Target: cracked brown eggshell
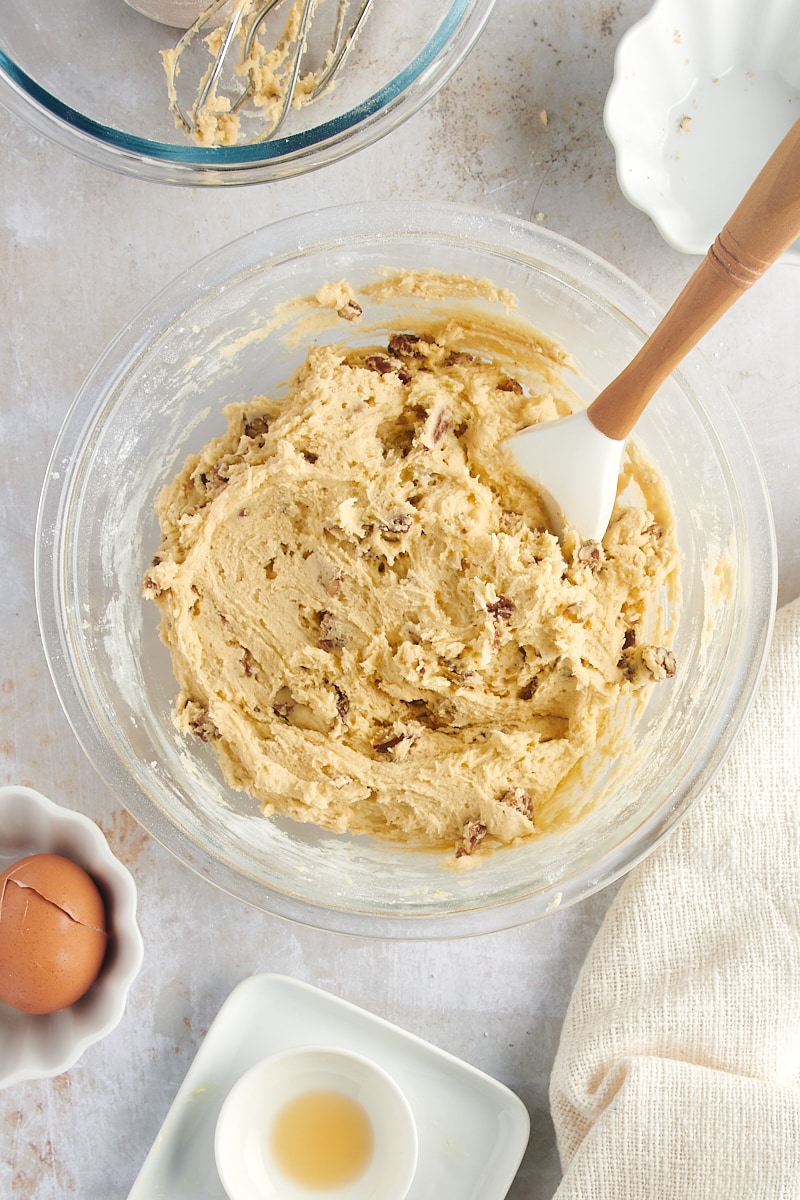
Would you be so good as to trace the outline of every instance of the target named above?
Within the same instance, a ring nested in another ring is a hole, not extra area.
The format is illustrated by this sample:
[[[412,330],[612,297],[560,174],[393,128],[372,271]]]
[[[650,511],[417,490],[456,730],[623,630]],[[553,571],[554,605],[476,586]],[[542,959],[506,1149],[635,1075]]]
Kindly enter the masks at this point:
[[[82,867],[68,858],[54,854],[37,854],[21,859],[0,875],[0,999],[17,1009],[30,1014],[52,1013],[72,1005],[87,992],[99,973],[106,951],[107,939],[104,903],[96,884]]]

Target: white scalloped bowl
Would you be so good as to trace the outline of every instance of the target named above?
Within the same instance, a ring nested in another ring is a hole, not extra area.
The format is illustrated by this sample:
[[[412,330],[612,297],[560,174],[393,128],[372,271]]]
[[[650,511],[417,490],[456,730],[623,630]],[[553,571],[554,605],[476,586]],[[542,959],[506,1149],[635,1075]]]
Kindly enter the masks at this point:
[[[60,1012],[33,1016],[17,1011],[0,1000],[0,1088],[22,1081],[54,1076],[74,1065],[88,1047],[106,1036],[119,1024],[124,1012],[129,988],[139,971],[143,957],[143,943],[136,921],[137,892],[132,876],[112,853],[100,829],[87,816],[60,806],[30,788],[17,786],[0,787],[0,872],[28,854],[45,853],[63,854],[84,867],[98,886],[106,907],[109,944],[99,977],[82,999]]]
[[[606,100],[604,118],[606,131],[615,149],[619,186],[628,200],[650,216],[667,243],[689,254],[704,254],[775,147],[800,115],[800,3],[796,0],[658,0],[649,13],[625,33],[617,49],[613,81]],[[800,262],[800,240],[786,252],[785,261]]]

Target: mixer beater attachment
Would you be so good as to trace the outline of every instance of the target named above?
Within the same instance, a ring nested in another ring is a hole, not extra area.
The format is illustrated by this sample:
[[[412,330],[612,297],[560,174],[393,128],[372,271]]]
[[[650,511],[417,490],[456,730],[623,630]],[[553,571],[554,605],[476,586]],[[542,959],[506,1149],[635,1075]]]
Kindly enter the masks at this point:
[[[303,70],[317,10],[326,0],[292,0],[282,33],[267,47],[261,41],[267,19],[285,0],[213,0],[171,50],[161,53],[168,82],[169,104],[178,125],[200,145],[252,144],[270,139],[279,131],[291,109],[315,101],[334,83],[369,13],[373,0],[338,0],[334,27],[326,48],[316,56],[318,65]],[[177,80],[190,56],[196,68],[199,47],[204,49],[202,68],[196,72],[197,85]],[[241,119],[246,107],[249,116],[261,118],[255,137],[242,137]]]

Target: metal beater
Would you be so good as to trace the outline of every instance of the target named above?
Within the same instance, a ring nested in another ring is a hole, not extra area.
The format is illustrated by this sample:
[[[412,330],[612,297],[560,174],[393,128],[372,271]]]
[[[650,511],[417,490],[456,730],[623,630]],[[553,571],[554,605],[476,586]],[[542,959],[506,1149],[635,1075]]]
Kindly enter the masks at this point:
[[[293,105],[313,103],[332,85],[369,13],[373,0],[339,0],[333,37],[317,69],[303,74],[304,57],[317,8],[325,0],[292,0],[283,34],[276,43],[266,49],[258,39],[267,18],[285,0],[212,0],[173,48],[162,55],[167,76],[170,107],[179,125],[200,144],[251,144],[267,140],[278,132]],[[193,101],[188,104],[178,97],[181,59],[202,41],[212,59],[199,81]],[[249,100],[251,113],[272,111],[255,137],[239,138],[239,114]],[[265,98],[258,86],[268,72],[271,94]],[[231,15],[215,28],[215,20],[225,6],[232,7]]]

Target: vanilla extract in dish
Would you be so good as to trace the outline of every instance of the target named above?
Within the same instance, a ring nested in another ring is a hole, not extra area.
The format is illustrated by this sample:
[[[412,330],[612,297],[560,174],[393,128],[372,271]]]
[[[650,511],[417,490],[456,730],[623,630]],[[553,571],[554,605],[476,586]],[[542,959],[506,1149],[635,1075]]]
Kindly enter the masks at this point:
[[[320,1088],[300,1093],[285,1103],[276,1116],[269,1133],[269,1148],[276,1164],[290,1182],[302,1187],[317,1189],[339,1188],[353,1182],[363,1174],[372,1158],[374,1143],[372,1122],[364,1107],[355,1099],[337,1090]]]

